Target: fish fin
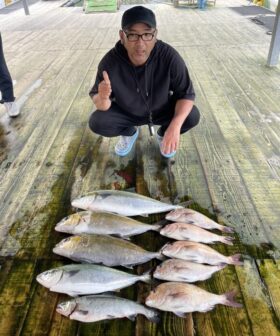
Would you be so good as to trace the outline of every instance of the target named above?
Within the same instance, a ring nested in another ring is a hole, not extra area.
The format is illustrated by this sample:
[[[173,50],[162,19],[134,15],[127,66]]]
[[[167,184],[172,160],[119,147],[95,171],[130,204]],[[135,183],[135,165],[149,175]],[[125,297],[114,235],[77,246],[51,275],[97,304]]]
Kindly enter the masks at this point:
[[[238,308],[242,308],[243,306],[243,305],[239,303],[234,300],[236,295],[237,294],[235,290],[233,290],[228,292],[223,295],[224,299],[224,301],[222,303],[227,306]]]
[[[116,296],[116,292],[121,290],[119,288],[118,290],[112,291],[105,291],[107,292],[101,293],[99,294],[102,295],[105,293],[106,294],[104,295],[112,296]]]
[[[220,225],[219,229],[223,232],[228,233],[234,233],[234,229],[233,228],[221,225]]]
[[[128,315],[127,318],[132,321],[134,322],[135,320],[135,315]]]
[[[177,316],[182,318],[186,318],[187,314],[188,313],[180,312],[172,312]]]
[[[131,240],[129,236],[124,236],[120,234],[112,234],[111,236],[122,239],[127,240]]]
[[[198,310],[198,312],[206,312],[210,311],[214,309],[215,305],[210,305],[206,308]]]
[[[235,265],[243,265],[243,261],[240,260],[241,254],[236,254],[234,255],[229,257],[229,261],[231,261],[228,263]]]
[[[191,220],[188,220],[188,219],[184,221],[184,223],[189,224],[195,224],[195,221]]]
[[[72,277],[76,275],[76,274],[80,272],[80,270],[73,270],[68,272],[70,278],[71,277]]]
[[[222,242],[228,245],[233,245],[233,242],[231,242],[235,239],[232,237],[227,236],[225,237],[221,237],[221,242]]]
[[[154,323],[159,323],[160,321],[160,316],[159,312],[158,312],[153,309],[154,310],[152,310],[154,314],[151,316],[145,316],[149,319],[148,320]]]
[[[173,299],[178,299],[176,298],[181,299],[183,297],[187,296],[185,293],[181,292],[176,292],[178,293],[171,294],[171,293],[167,295]]]
[[[151,269],[147,271],[142,274],[139,279],[140,280],[148,284],[151,283],[152,279],[151,275],[152,271],[152,269]]]
[[[88,315],[89,311],[88,310],[84,310],[78,309],[75,311],[80,314],[86,316],[84,315]]]
[[[70,292],[66,292],[64,293],[74,298],[78,297],[78,296],[83,294],[80,293]]]
[[[133,269],[133,266],[135,265],[120,265],[128,269]]]
[[[158,255],[154,257],[157,257],[155,258],[162,261],[167,259],[167,257],[160,252],[156,254]]]
[[[163,219],[161,220],[156,222],[150,225],[154,228],[150,228],[155,231],[159,231],[163,226],[169,223],[169,221],[165,219]]]

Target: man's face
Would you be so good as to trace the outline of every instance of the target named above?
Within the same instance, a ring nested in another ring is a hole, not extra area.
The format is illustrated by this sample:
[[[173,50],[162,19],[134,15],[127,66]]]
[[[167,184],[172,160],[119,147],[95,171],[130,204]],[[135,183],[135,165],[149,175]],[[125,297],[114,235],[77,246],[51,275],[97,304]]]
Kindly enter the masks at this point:
[[[152,28],[147,25],[143,23],[138,23],[131,26],[128,30],[120,31],[120,38],[124,46],[127,51],[129,59],[135,66],[139,66],[145,64],[151,52],[155,45],[156,41],[156,36],[157,32],[155,28]],[[144,34],[143,38],[136,36]],[[145,40],[145,39],[153,38],[149,41]],[[152,33],[154,36],[152,37]]]

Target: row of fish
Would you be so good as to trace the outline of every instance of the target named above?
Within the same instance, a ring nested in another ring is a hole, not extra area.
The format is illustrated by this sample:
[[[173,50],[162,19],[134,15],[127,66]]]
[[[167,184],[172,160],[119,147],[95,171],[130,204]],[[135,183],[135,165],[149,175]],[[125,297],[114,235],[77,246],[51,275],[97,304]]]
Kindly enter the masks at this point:
[[[112,213],[96,211],[98,212],[83,211],[73,214],[63,219],[56,225],[55,230],[58,231],[73,234],[89,234],[112,235],[117,237],[126,238],[143,233],[147,231],[159,231],[161,235],[178,240],[188,240],[205,243],[222,242],[229,245],[232,245],[232,237],[218,235],[206,230],[219,229],[224,232],[232,232],[232,229],[218,224],[207,217],[191,209],[179,209],[173,211],[165,217],[167,218],[165,219],[173,221],[178,217],[178,213],[181,214],[180,222],[169,224],[163,227],[163,223],[159,222],[151,225],[143,223],[134,219]],[[184,210],[185,221],[183,222],[182,216]]]
[[[126,240],[110,236],[92,234],[94,235],[74,235],[64,239],[54,247],[53,252],[76,261],[81,262],[100,264],[108,266],[122,266],[130,268],[135,265],[142,264],[155,258],[161,260],[166,256],[190,261],[198,263],[213,265],[231,264],[236,265],[240,265],[243,263],[239,260],[240,254],[227,257],[208,246],[203,244],[189,241],[177,241],[166,244],[159,252],[150,252]]]
[[[154,277],[163,280],[172,281],[157,286],[146,299],[146,305],[162,310],[171,311],[180,316],[193,311],[207,311],[211,309],[217,304],[222,304],[237,307],[241,306],[233,298],[235,293],[231,292],[221,295],[212,294],[196,286],[176,281],[194,282],[208,279],[216,272],[224,268],[226,264],[241,265],[240,255],[227,257],[207,246],[200,243],[213,243],[217,241],[232,245],[231,237],[219,236],[204,229],[217,229],[223,232],[232,232],[232,229],[218,224],[207,217],[193,210],[160,202],[144,196],[118,191],[99,191],[72,202],[73,206],[92,211],[83,211],[67,217],[57,224],[55,228],[58,231],[76,234],[63,240],[52,250],[56,253],[69,258],[75,261],[107,265],[105,266],[78,264],[64,266],[44,272],[37,276],[37,280],[52,291],[63,293],[73,296],[91,294],[97,294],[121,289],[140,281],[149,283],[151,279],[151,274],[135,275],[114,269],[106,266],[123,266],[129,267],[146,262],[154,258],[162,260],[166,256],[177,259],[169,259],[160,264],[153,273]],[[132,318],[138,314],[143,314],[152,321],[157,321],[158,313],[154,310],[129,300],[109,295],[102,294],[79,297],[62,303],[57,308],[58,312],[73,319],[86,322],[112,318],[125,317]],[[167,244],[158,252],[149,252],[130,242],[115,237],[127,238],[150,230],[159,231],[162,235],[179,240]],[[180,222],[169,224],[163,227],[161,222],[151,225],[145,224],[124,216],[146,215],[152,213],[163,212],[172,210],[165,219]]]

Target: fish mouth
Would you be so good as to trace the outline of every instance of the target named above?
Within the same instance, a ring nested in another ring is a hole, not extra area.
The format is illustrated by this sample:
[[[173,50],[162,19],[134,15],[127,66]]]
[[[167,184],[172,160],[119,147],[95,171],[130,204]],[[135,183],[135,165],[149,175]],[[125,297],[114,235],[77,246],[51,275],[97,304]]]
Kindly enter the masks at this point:
[[[71,229],[74,229],[76,225],[72,225],[72,226],[65,224],[65,222],[60,222],[58,223],[57,223],[54,229],[56,229],[54,230],[58,232],[62,232],[69,233],[67,232],[71,231]]]
[[[152,299],[151,301],[150,296],[148,296],[145,301],[145,304],[148,306],[152,307]]]
[[[81,205],[78,199],[75,199],[71,201],[71,205],[76,208],[80,208]]]
[[[42,279],[41,275],[37,275],[36,280],[37,282],[44,286],[49,288],[49,286],[47,286],[45,281]]]
[[[60,254],[60,250],[58,246],[55,246],[52,251],[57,254]]]

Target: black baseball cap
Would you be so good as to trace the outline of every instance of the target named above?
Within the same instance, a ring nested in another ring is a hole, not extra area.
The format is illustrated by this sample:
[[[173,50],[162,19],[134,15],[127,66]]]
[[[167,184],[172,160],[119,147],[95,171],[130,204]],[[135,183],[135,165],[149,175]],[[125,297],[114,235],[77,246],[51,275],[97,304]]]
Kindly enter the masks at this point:
[[[156,28],[156,21],[155,14],[149,9],[145,7],[141,6],[135,6],[125,11],[122,17],[121,25],[122,29],[126,29],[133,25],[137,23],[144,23],[151,27],[152,28]]]

